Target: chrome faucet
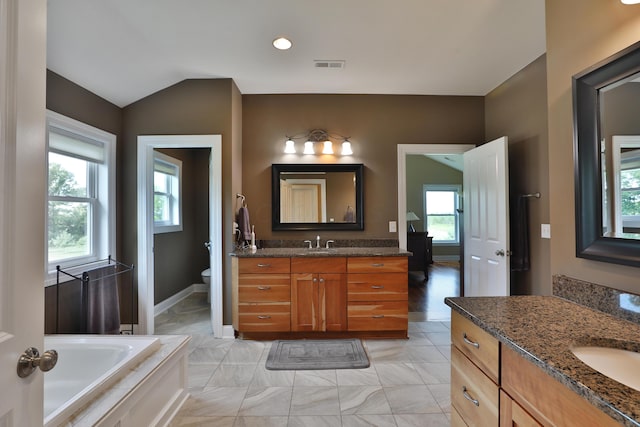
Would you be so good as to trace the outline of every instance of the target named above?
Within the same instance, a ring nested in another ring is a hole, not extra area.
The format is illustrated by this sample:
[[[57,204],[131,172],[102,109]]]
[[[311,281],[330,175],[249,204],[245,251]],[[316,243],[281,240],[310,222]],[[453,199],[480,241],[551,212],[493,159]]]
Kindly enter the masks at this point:
[[[316,248],[320,249],[318,248],[322,247],[320,245],[320,238],[319,234],[316,238]]]
[[[328,240],[327,239],[326,244],[325,248],[327,249],[330,249],[330,243],[335,243],[334,240]]]
[[[310,240],[304,240],[304,243],[308,243],[309,246],[307,247],[310,249],[314,248],[312,246],[312,241]]]

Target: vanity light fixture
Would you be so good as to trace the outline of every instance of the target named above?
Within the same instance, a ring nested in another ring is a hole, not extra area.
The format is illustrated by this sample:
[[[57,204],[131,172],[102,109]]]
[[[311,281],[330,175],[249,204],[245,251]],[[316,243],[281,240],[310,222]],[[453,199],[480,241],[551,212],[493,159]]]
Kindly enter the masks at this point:
[[[275,48],[279,50],[287,50],[291,48],[292,46],[292,42],[288,39],[285,37],[280,37],[275,39],[272,43]]]
[[[304,149],[303,154],[315,154],[314,147],[314,143],[311,141],[306,141],[304,145]]]
[[[334,154],[332,142],[330,140],[326,140],[325,142],[324,140],[324,147],[322,151],[323,154]]]
[[[285,142],[285,147],[284,152],[287,154],[295,154],[296,152],[295,145],[294,141],[291,139],[287,139]]]
[[[625,4],[629,5],[632,4],[636,4],[640,3],[640,0],[621,0],[622,3]]]
[[[293,136],[286,136],[284,152],[288,154],[292,154],[297,152],[295,148],[295,140],[305,140],[303,154],[307,155],[316,154],[315,144],[322,144],[322,149],[321,154],[326,155],[334,155],[333,140],[343,141],[341,147],[340,155],[353,155],[353,150],[349,138],[338,134],[333,134],[321,129],[314,129],[306,133]]]
[[[346,140],[342,143],[342,147],[341,154],[344,155],[352,155],[353,153],[350,142],[348,139],[344,139]]]

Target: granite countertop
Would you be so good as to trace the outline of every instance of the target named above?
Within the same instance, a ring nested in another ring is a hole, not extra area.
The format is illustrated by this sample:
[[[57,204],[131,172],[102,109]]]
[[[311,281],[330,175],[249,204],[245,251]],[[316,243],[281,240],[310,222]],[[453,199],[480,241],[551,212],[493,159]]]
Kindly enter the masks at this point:
[[[640,392],[615,381],[590,368],[573,355],[570,347],[580,345],[598,345],[640,351],[640,325],[583,306],[557,297],[533,296],[513,296],[509,297],[499,297],[445,298],[446,304],[534,364],[625,426],[640,426]]]
[[[394,247],[346,247],[344,248],[315,248],[311,249],[305,248],[269,248],[259,249],[253,254],[250,250],[237,250],[229,255],[239,257],[358,257],[362,256],[369,257],[379,256],[384,257],[399,257],[411,255],[413,253]]]

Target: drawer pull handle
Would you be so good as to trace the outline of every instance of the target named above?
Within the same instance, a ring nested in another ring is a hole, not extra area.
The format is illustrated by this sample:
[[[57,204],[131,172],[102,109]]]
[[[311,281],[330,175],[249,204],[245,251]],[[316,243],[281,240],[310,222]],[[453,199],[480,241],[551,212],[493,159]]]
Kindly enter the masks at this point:
[[[468,338],[466,333],[463,333],[463,339],[465,343],[472,346],[476,348],[479,348],[480,346],[481,345],[477,342],[472,341]]]
[[[372,318],[377,319],[383,318],[386,316],[382,315],[373,315]]]
[[[257,264],[257,267],[262,268],[266,268],[271,267],[271,264],[264,264],[261,263]]]
[[[372,265],[372,267],[383,267],[384,265],[384,263],[374,263],[370,265]]]
[[[263,320],[271,319],[271,316],[269,315],[258,315],[257,318]]]
[[[382,285],[372,285],[371,288],[374,289],[384,289],[384,286]]]
[[[258,288],[257,289],[261,291],[266,291],[271,290],[271,286],[258,286]]]
[[[462,391],[463,391],[463,395],[465,398],[466,399],[473,403],[474,405],[479,407],[479,402],[477,399],[473,399],[469,394],[467,391],[467,390],[466,386],[463,386]]]

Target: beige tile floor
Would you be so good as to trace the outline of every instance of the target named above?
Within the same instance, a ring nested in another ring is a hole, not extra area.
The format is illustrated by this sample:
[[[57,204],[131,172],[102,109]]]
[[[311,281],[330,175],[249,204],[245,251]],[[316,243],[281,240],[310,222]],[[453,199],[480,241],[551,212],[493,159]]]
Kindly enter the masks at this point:
[[[171,426],[328,426],[448,426],[450,422],[450,323],[446,321],[409,321],[409,340],[363,340],[372,365],[367,369],[303,371],[269,371],[264,366],[271,342],[247,340],[216,339],[210,336],[206,298],[195,294],[156,319],[156,332],[165,334],[175,333],[192,335],[189,363],[189,390],[191,395],[172,423]],[[424,318],[419,315],[410,316],[410,320]]]

